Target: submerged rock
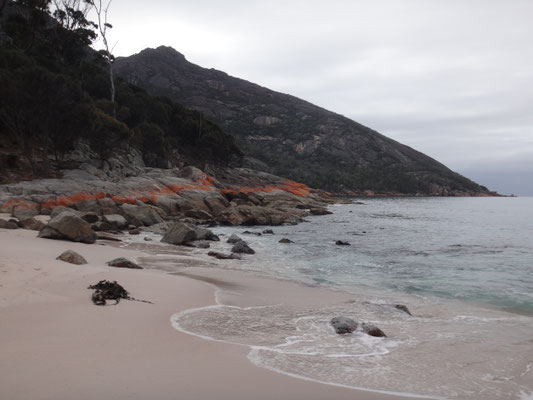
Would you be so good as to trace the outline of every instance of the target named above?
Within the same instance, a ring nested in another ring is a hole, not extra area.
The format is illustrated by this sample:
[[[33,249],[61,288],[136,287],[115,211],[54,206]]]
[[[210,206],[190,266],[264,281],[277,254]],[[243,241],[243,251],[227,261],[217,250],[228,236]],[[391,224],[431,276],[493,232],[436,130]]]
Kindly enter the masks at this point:
[[[347,317],[339,316],[333,318],[330,322],[334,329],[337,334],[345,334],[354,332],[357,328],[358,324],[355,320]]]
[[[387,337],[387,335],[379,328],[372,324],[366,323],[362,323],[362,328],[363,332],[371,336],[378,337]]]
[[[272,229],[268,229],[266,230],[265,230],[261,233],[266,234],[272,234],[273,236],[274,232]]]
[[[142,267],[135,263],[125,258],[121,257],[115,259],[108,262],[106,264],[112,267],[122,268],[137,269],[143,269]]]
[[[236,253],[243,254],[241,253],[248,254],[255,254],[255,251],[251,248],[249,246],[245,241],[241,240],[234,245],[232,249],[232,253]]]
[[[314,207],[309,210],[309,212],[313,215],[317,215],[315,216],[324,215],[333,214],[333,213],[325,208],[319,207]]]
[[[193,242],[189,242],[185,244],[185,245],[189,247],[205,249],[210,248],[210,244],[206,241],[195,241]]]
[[[83,265],[87,264],[87,262],[85,258],[76,252],[75,252],[71,250],[66,250],[68,251],[65,251],[55,259],[59,260],[76,265]]]
[[[252,235],[258,236],[262,236],[263,235],[259,232],[244,231],[243,234]]]
[[[407,307],[407,306],[400,304],[396,304],[394,305],[393,305],[396,309],[404,312],[411,316],[413,316],[412,315],[410,311]]]
[[[279,240],[279,243],[287,244],[294,243],[293,241],[287,238],[283,238]]]
[[[209,251],[211,252],[208,252],[208,256],[214,257],[218,259],[239,259],[240,261],[241,257],[237,254],[226,254],[218,252],[213,251]]]
[[[335,244],[338,245],[344,246],[348,246],[352,245],[350,243],[345,241],[337,240]]]

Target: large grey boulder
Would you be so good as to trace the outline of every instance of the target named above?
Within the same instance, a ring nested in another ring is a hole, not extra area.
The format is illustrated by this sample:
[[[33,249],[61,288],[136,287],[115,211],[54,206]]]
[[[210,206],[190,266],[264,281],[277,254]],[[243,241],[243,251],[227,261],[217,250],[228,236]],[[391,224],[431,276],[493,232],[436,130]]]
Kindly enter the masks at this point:
[[[142,206],[127,204],[123,204],[120,208],[124,216],[129,223],[138,226],[142,225],[147,226],[158,224],[164,222],[163,218],[159,214],[154,207],[147,205],[140,205]]]
[[[71,241],[87,243],[94,243],[96,240],[96,233],[91,228],[90,224],[85,221],[77,215],[66,212],[64,212],[50,220],[46,226],[41,230],[38,236],[42,238],[71,240]]]
[[[161,240],[161,242],[177,245],[182,245],[186,243],[197,239],[196,230],[191,226],[187,224],[180,222],[175,222],[169,229],[166,233]]]
[[[354,332],[357,329],[358,323],[354,320],[350,318],[342,316],[338,316],[333,318],[330,322],[334,329],[337,334],[345,334]]]
[[[128,227],[128,223],[124,217],[122,215],[118,214],[113,214],[109,215],[104,215],[102,218],[103,222],[105,222],[109,224],[116,230],[123,230],[127,228]]]
[[[59,260],[69,263],[77,265],[82,265],[87,264],[87,262],[85,258],[79,254],[71,250],[67,250],[57,257],[56,259]]]

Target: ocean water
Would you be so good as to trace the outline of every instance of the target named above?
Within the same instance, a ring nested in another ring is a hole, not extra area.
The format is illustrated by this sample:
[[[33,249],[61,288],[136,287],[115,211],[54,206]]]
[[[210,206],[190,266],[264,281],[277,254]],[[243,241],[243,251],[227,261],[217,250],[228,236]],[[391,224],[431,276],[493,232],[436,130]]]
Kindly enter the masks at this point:
[[[533,316],[533,198],[393,198],[364,200],[364,204],[336,205],[330,208],[335,214],[310,219],[301,225],[275,228],[275,236],[264,235],[260,237],[240,235],[261,250],[260,260],[252,260],[259,263],[250,268],[275,276],[285,276],[304,282],[312,281],[323,286],[341,288],[349,292],[360,285],[420,295],[457,299]],[[281,235],[290,238],[295,244],[285,245],[277,243]],[[225,233],[241,233],[243,229],[228,228],[218,231]],[[348,241],[351,246],[335,246],[335,240]],[[248,229],[259,233],[263,229]]]
[[[406,199],[364,199],[362,204],[332,205],[332,215],[309,218],[307,222],[295,226],[273,227],[274,235],[264,234],[260,236],[242,232],[263,233],[264,227],[222,227],[213,229],[223,238],[212,246],[214,250],[229,252],[225,238],[235,232],[247,240],[256,253],[240,260],[214,261],[205,255],[206,250],[193,250],[191,254],[172,257],[173,250],[163,246],[165,255],[145,261],[170,271],[191,270],[189,259],[203,260],[202,273],[223,279],[231,273],[272,278],[281,288],[287,281],[293,286],[277,292],[243,283],[229,287],[219,286],[216,305],[177,313],[170,318],[175,329],[205,338],[249,347],[248,359],[255,365],[295,377],[346,387],[426,398],[473,399],[533,399],[533,198],[412,198]],[[387,334],[386,338],[370,337],[359,330],[349,335],[336,335],[328,322],[339,314],[377,325]],[[404,304],[412,311],[409,315],[395,308],[394,304]],[[292,239],[291,245],[278,243],[283,236]],[[337,240],[348,241],[350,246],[334,245]]]

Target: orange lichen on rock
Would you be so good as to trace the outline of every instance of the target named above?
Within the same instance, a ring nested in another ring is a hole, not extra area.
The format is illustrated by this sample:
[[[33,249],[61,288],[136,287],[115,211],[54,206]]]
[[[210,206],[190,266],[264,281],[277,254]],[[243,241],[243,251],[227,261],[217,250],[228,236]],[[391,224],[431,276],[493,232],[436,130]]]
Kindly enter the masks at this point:
[[[114,195],[115,196],[111,196],[111,198],[115,203],[122,204],[126,203],[129,204],[136,204],[137,200],[135,197],[128,196]]]
[[[289,180],[286,180],[281,188],[281,189],[298,196],[307,196],[310,192],[309,188],[307,185],[293,181]]]
[[[205,186],[212,186],[213,184],[214,178],[208,175],[204,175],[206,176],[202,179],[199,179],[195,181],[199,183],[200,183]]]
[[[281,186],[268,186],[249,188],[251,187],[245,187],[237,189],[221,189],[219,193],[226,194],[230,194],[236,196],[239,192],[247,194],[252,193],[270,193],[276,190],[285,191],[292,194],[299,196],[306,196],[310,193],[310,189],[304,184],[299,183],[289,180],[285,180]]]

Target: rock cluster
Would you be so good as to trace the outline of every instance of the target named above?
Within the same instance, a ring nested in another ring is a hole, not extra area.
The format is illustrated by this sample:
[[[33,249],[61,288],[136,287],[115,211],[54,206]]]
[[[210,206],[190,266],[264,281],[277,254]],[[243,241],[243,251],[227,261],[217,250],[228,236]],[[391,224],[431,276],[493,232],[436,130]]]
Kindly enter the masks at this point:
[[[342,316],[332,318],[330,322],[336,333],[341,335],[355,332],[358,328],[359,324],[351,318]],[[361,331],[366,334],[376,337],[386,337],[386,335],[381,329],[374,325],[369,323],[361,323]]]

